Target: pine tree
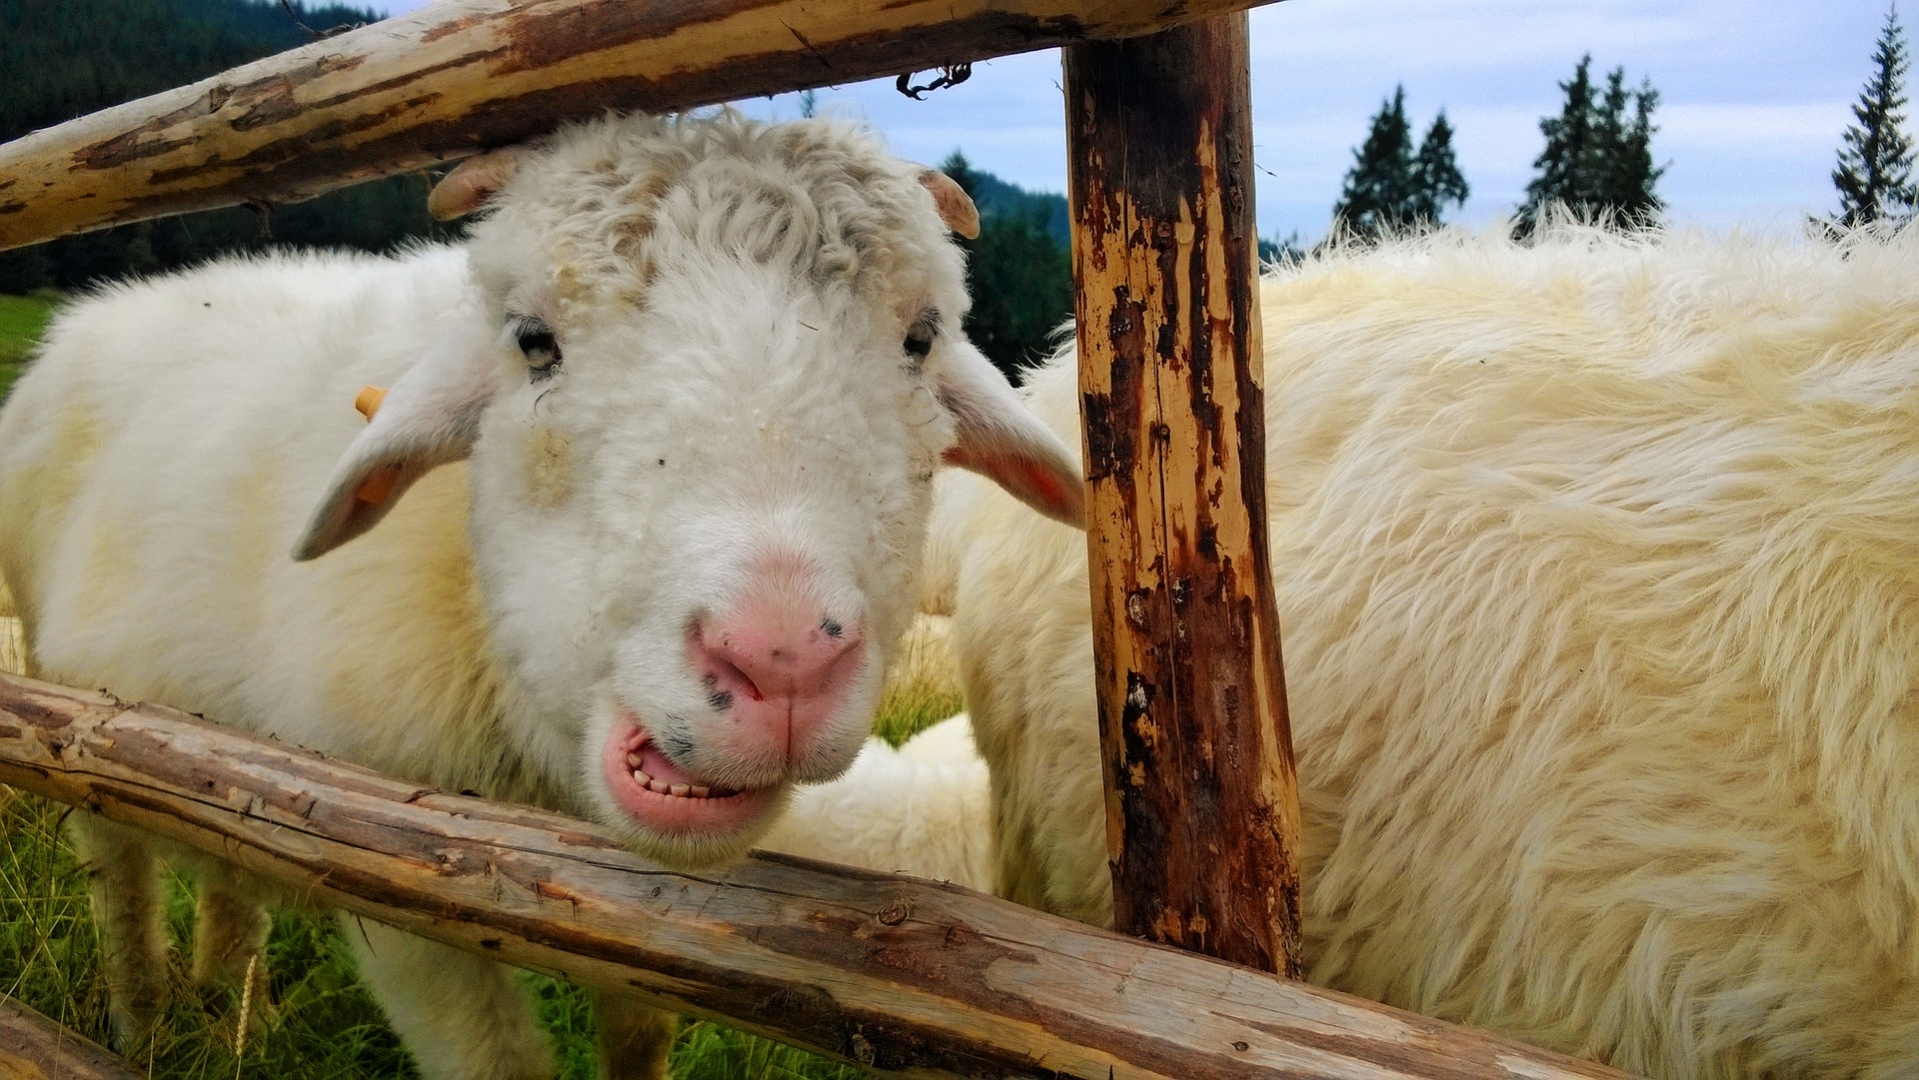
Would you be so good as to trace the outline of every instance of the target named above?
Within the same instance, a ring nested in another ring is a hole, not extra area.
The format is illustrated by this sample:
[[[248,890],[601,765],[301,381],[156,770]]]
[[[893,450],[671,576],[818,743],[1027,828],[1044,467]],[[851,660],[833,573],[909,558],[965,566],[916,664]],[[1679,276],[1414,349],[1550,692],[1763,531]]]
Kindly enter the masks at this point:
[[[1543,118],[1539,124],[1547,145],[1534,163],[1538,173],[1527,187],[1527,199],[1520,209],[1517,232],[1530,235],[1549,207],[1563,206],[1584,219],[1627,227],[1640,227],[1654,222],[1663,208],[1655,187],[1665,168],[1653,166],[1650,139],[1657,129],[1651,120],[1659,95],[1647,80],[1635,91],[1626,90],[1623,67],[1610,72],[1604,92],[1596,90],[1590,75],[1589,54],[1579,62],[1572,81],[1559,84],[1566,97],[1559,116]]]
[[[1371,237],[1408,224],[1414,195],[1412,134],[1404,111],[1404,93],[1402,85],[1374,116],[1365,142],[1355,152],[1355,163],[1347,175],[1339,202],[1334,207],[1335,224],[1362,236]]]
[[[1404,91],[1401,85],[1373,118],[1367,139],[1355,152],[1355,164],[1347,175],[1340,199],[1334,209],[1336,227],[1368,239],[1390,231],[1438,225],[1444,205],[1465,202],[1469,188],[1458,167],[1452,147],[1453,130],[1441,110],[1415,154],[1404,104]]]
[[[1910,63],[1895,9],[1889,9],[1873,58],[1875,69],[1852,108],[1856,123],[1847,126],[1832,179],[1840,195],[1840,211],[1834,223],[1853,228],[1885,218],[1900,218],[1913,212],[1916,192],[1913,180],[1914,152],[1910,139],[1903,132],[1905,97],[1902,84]]]
[[[1469,187],[1457,164],[1452,147],[1453,131],[1442,108],[1423,139],[1412,165],[1414,196],[1412,210],[1412,219],[1432,225],[1440,224],[1442,208],[1448,203],[1463,205],[1470,193]]]

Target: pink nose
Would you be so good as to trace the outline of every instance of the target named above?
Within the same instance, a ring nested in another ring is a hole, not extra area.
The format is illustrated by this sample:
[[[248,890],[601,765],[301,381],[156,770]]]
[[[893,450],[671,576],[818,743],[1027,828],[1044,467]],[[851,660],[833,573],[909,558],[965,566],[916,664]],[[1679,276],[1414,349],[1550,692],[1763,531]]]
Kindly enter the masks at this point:
[[[737,755],[788,764],[833,717],[858,671],[863,644],[860,628],[789,602],[749,600],[718,619],[702,620],[688,640],[689,658],[709,692],[708,705],[737,721],[731,737],[725,740]]]

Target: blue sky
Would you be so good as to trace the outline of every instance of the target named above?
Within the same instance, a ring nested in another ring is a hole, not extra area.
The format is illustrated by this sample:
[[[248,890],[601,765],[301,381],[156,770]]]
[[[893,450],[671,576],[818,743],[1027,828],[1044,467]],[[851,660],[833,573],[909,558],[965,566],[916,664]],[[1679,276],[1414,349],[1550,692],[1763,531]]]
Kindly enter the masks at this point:
[[[1653,150],[1669,170],[1659,186],[1675,220],[1716,228],[1793,229],[1804,213],[1827,213],[1837,205],[1828,174],[1886,9],[1884,0],[1334,0],[1287,0],[1252,12],[1253,85],[1259,222],[1263,235],[1298,233],[1309,242],[1323,235],[1344,174],[1370,117],[1397,83],[1406,86],[1409,113],[1421,132],[1442,106],[1455,128],[1459,162],[1474,192],[1459,219],[1482,222],[1507,211],[1520,199],[1543,141],[1537,122],[1564,99],[1557,85],[1589,51],[1597,74],[1623,64],[1630,84],[1648,76],[1661,95]],[[1031,189],[1063,191],[1065,168],[1058,53],[1045,51],[976,65],[972,81],[915,103],[896,94],[889,80],[819,90],[819,106],[875,122],[901,155],[934,163],[957,147],[979,166]],[[793,117],[799,109],[792,95],[740,104],[757,115]],[[393,12],[425,6],[421,0],[390,0],[372,5]]]

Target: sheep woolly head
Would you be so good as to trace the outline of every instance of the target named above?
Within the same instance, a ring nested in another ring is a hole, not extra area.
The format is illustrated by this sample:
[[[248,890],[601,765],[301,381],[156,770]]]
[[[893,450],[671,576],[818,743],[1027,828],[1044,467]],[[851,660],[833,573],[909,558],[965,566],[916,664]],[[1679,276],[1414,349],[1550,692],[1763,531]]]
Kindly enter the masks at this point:
[[[441,343],[396,381],[337,465],[295,557],[313,559],[375,526],[417,478],[442,463],[471,458],[471,541],[494,652],[525,715],[512,735],[560,775],[577,777],[576,800],[650,856],[692,865],[741,853],[774,818],[791,783],[825,781],[847,768],[869,731],[885,665],[912,616],[934,470],[943,460],[986,474],[1052,518],[1078,523],[1082,493],[1075,460],[958,329],[968,307],[960,253],[946,231],[978,232],[972,204],[948,177],[888,156],[866,133],[832,120],[766,126],[727,113],[682,119],[610,118],[569,128],[538,145],[478,157],[451,172],[432,193],[436,215],[484,210],[466,245],[473,286],[463,310],[437,313]]]

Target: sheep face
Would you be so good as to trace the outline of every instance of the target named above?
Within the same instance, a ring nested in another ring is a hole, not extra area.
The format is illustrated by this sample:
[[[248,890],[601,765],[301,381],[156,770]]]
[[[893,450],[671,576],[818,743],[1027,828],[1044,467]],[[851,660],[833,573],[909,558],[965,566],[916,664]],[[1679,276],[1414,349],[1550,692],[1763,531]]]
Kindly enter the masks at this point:
[[[397,490],[436,461],[470,454],[473,488],[471,533],[496,655],[528,707],[515,734],[532,753],[580,777],[579,802],[655,858],[702,863],[742,852],[773,820],[791,783],[829,780],[849,766],[869,731],[885,665],[912,616],[933,473],[943,457],[994,476],[1055,517],[1077,515],[1078,479],[1070,458],[958,330],[967,305],[960,260],[918,168],[885,156],[860,133],[830,122],[767,128],[728,116],[697,121],[611,120],[565,132],[548,146],[464,171],[493,213],[475,227],[468,253],[476,284],[470,309],[452,315],[445,348],[405,375],[347,458],[300,554],[311,556],[370,527]]]

